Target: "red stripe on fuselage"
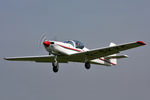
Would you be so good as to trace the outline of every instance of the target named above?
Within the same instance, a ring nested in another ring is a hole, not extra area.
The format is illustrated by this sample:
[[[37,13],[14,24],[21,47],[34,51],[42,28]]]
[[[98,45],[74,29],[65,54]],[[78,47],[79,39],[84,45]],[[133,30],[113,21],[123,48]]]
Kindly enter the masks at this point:
[[[99,59],[111,64],[115,66],[117,65],[109,61],[102,58],[99,58]]]
[[[83,51],[76,49],[68,47],[58,44],[60,46],[64,48],[76,51],[81,52]]]

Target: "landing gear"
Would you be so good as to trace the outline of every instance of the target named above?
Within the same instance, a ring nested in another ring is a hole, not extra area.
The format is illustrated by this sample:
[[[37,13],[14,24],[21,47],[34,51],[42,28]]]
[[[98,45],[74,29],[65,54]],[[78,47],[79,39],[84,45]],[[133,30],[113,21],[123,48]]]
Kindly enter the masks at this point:
[[[57,61],[57,56],[55,56],[54,59],[53,63],[52,61],[53,70],[55,73],[58,72],[59,68],[59,65]]]
[[[59,68],[59,65],[57,61],[53,61],[55,62],[52,62],[53,70],[55,73],[58,72]]]
[[[85,68],[88,69],[90,69],[91,65],[90,66],[90,62],[86,62],[85,64]]]

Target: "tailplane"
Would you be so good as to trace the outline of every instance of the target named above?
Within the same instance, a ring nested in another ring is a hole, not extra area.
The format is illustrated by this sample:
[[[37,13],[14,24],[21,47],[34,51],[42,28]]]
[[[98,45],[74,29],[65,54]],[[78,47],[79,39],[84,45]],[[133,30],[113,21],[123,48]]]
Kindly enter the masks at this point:
[[[114,55],[110,55],[106,57],[103,58],[107,60],[112,64],[110,65],[117,65],[117,59],[125,58],[129,58],[128,57],[127,55],[122,55],[112,54]],[[112,47],[117,45],[114,43],[110,43],[109,47]]]
[[[117,65],[117,59],[115,58],[111,59],[113,58],[109,59],[108,59],[113,65]],[[111,42],[109,46],[110,47],[116,46],[116,44]],[[109,55],[112,56],[117,56],[117,54],[112,54],[114,55]],[[106,57],[105,59],[107,59]]]

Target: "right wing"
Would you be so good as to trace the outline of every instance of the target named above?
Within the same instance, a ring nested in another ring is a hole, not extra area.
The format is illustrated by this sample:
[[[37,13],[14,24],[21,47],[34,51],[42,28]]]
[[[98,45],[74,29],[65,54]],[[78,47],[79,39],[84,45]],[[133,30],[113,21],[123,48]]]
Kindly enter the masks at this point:
[[[54,60],[54,56],[46,55],[42,55],[40,56],[29,56],[15,57],[8,57],[4,58],[5,60],[14,61],[29,61],[42,62],[53,62]],[[65,56],[58,56],[57,61],[60,63],[67,63],[68,62],[65,58],[64,60]]]
[[[146,45],[145,43],[141,41],[136,41],[138,42],[134,42],[120,45],[108,47],[95,49],[93,50],[83,52],[71,55],[70,54],[69,60],[76,62],[85,62],[87,60],[91,60],[99,58],[104,57],[104,58],[113,54],[116,54],[121,52],[122,51],[134,48],[141,46]],[[117,58],[125,58],[125,55],[124,57],[122,56],[118,57],[120,56],[116,57]]]

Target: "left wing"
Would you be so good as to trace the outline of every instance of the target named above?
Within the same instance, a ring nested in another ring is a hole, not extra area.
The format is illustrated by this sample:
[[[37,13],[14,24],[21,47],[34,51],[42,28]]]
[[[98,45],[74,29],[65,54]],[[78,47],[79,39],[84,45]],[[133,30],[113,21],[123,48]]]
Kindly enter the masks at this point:
[[[15,57],[8,57],[4,58],[5,60],[14,61],[29,61],[42,62],[53,62],[54,60],[54,56],[46,55],[42,55],[40,56],[29,56]],[[62,56],[58,56],[58,57],[57,61],[61,63],[65,63],[69,62],[65,59],[64,60],[65,56],[64,57]]]
[[[107,56],[114,54],[120,53],[122,51],[130,49],[141,46],[146,45],[145,43],[141,41],[136,41],[138,42],[134,42],[120,45],[109,47],[101,48],[92,50],[79,53],[71,55],[70,54],[69,60],[79,62],[85,62],[87,60],[91,60],[103,57],[105,58]]]

